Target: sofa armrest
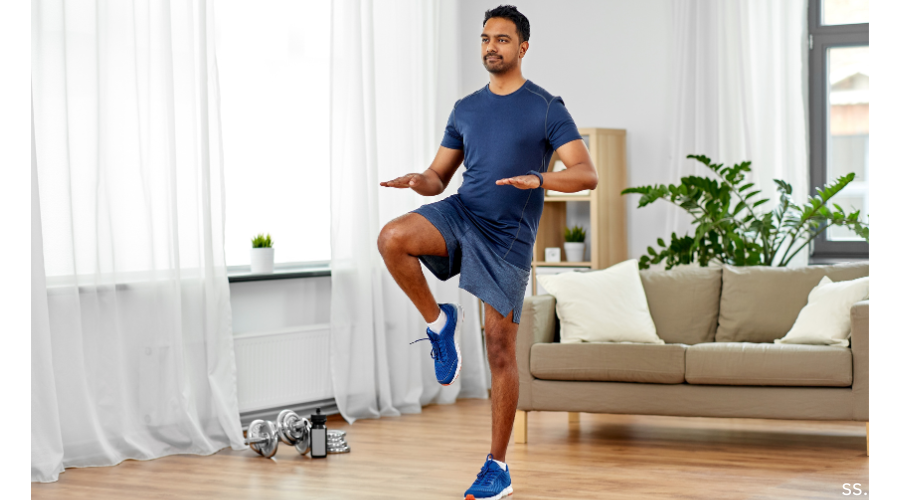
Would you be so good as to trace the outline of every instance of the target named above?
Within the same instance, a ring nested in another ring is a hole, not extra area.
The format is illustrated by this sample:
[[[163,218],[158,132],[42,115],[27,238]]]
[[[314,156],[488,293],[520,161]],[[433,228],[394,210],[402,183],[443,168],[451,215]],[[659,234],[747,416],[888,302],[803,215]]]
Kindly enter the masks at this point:
[[[869,300],[863,300],[853,305],[851,309],[851,347],[853,366],[853,382],[852,386],[854,406],[853,410],[854,420],[869,421]]]
[[[553,341],[555,330],[555,311],[556,299],[551,295],[528,296],[524,300],[518,331],[516,343],[516,354],[519,377],[519,394],[518,409],[527,411],[533,409],[531,385],[534,379],[530,370],[530,356],[533,343],[548,343]]]

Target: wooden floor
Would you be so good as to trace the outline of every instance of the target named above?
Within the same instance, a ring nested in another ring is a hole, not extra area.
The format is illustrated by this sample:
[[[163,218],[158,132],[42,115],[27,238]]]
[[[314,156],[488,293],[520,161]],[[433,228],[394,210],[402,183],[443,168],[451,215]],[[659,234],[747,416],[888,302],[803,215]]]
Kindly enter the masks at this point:
[[[569,424],[566,413],[536,412],[529,414],[529,444],[511,445],[507,459],[511,467],[515,499],[732,499],[845,498],[842,483],[860,483],[863,491],[868,491],[868,464],[865,423],[688,418],[581,414],[580,423]],[[56,484],[32,484],[32,498],[86,499],[195,498],[238,499],[460,499],[475,477],[489,449],[490,408],[487,400],[462,400],[454,405],[426,407],[422,414],[357,422],[351,427],[341,420],[329,421],[329,428],[345,429],[352,452],[316,460],[298,455],[292,447],[281,445],[275,461],[262,459],[250,451],[225,450],[208,457],[180,455],[142,462],[128,461],[114,467],[67,470]]]

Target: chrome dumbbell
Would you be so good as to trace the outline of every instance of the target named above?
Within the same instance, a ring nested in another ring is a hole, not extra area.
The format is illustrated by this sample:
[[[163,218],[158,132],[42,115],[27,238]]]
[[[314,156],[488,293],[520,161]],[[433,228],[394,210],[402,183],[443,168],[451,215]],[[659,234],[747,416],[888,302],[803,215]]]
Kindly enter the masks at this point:
[[[300,417],[294,412],[288,409],[286,409],[280,412],[275,422],[275,426],[278,434],[283,443],[293,446],[302,455],[307,453],[310,449],[311,437],[310,429],[311,425],[308,419]]]
[[[346,441],[346,432],[341,430],[327,430],[327,441],[326,446],[328,454],[350,453],[350,448]]]
[[[271,458],[277,452],[279,436],[279,432],[276,424],[270,421],[262,420],[258,420],[251,421],[247,431],[247,438],[245,441],[253,451],[266,458]]]

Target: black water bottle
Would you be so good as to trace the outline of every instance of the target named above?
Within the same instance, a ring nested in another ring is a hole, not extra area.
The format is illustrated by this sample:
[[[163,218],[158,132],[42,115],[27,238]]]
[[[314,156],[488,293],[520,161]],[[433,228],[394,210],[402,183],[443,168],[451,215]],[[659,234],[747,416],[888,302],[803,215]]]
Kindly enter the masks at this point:
[[[321,415],[321,411],[318,407],[315,415],[311,415],[311,458],[325,458],[327,455],[327,448],[326,444],[327,440],[326,415]]]

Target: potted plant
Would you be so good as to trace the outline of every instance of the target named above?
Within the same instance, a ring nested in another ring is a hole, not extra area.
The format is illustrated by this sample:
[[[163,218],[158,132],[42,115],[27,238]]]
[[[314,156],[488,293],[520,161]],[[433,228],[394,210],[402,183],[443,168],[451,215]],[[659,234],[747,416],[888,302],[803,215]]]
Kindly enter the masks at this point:
[[[269,234],[264,235],[261,233],[252,239],[252,247],[250,250],[251,274],[267,274],[273,272],[274,258],[274,250],[271,238]]]
[[[704,155],[687,155],[711,169],[717,178],[693,176],[682,177],[680,185],[651,185],[624,189],[621,194],[640,193],[639,208],[660,200],[668,201],[684,209],[693,217],[694,233],[682,236],[672,233],[669,243],[659,237],[657,242],[661,249],[647,248],[647,255],[641,256],[639,263],[641,270],[664,261],[667,270],[678,265],[686,265],[696,261],[703,267],[713,260],[736,266],[787,266],[791,259],[804,249],[830,226],[845,226],[850,228],[865,241],[869,241],[869,224],[860,219],[860,210],[847,210],[831,200],[854,179],[855,174],[851,172],[816,190],[816,194],[800,205],[791,200],[792,186],[786,181],[775,179],[780,200],[773,210],[767,212],[757,208],[770,200],[755,198],[762,192],[745,179],[750,170],[750,162],[746,161],[730,167],[714,163]]]
[[[567,227],[565,228],[564,237],[565,241],[564,246],[567,262],[584,262],[584,256],[585,244],[584,242],[586,234],[583,227],[577,225],[571,228]]]

